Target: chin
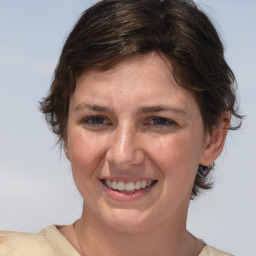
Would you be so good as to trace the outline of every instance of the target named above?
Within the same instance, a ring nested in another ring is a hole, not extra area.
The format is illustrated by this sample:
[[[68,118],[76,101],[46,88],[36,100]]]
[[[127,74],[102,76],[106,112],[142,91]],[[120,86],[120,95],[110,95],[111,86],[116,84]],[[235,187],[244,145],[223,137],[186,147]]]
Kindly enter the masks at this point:
[[[136,233],[143,232],[149,229],[150,224],[152,224],[152,222],[146,214],[134,209],[115,209],[112,214],[108,218],[105,214],[106,219],[105,220],[108,226],[116,230],[116,231],[130,233]]]

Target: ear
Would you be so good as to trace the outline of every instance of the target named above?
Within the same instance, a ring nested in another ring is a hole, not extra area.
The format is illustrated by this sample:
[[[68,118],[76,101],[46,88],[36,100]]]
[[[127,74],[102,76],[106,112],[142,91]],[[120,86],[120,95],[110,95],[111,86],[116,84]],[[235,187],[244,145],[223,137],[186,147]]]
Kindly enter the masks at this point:
[[[67,136],[65,136],[64,140],[63,138],[64,146],[64,151],[66,156],[68,160],[70,160],[69,149],[67,140]]]
[[[223,112],[220,117],[219,120],[219,125],[213,128],[212,132],[207,134],[205,141],[205,146],[201,156],[200,161],[199,163],[204,166],[208,166],[212,164],[222,152],[225,142],[227,133],[230,126],[230,124],[231,118],[229,113],[227,112]]]

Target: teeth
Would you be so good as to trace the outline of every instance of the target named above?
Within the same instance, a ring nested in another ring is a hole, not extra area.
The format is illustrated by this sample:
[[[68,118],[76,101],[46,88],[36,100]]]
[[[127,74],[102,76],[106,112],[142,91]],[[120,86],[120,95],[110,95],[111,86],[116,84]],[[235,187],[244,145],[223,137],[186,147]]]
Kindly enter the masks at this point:
[[[147,186],[150,186],[153,182],[154,181],[151,180],[147,181]]]
[[[135,189],[141,189],[141,181],[136,181],[135,185]]]
[[[134,191],[135,188],[134,183],[135,182],[128,182],[125,187],[125,190],[128,191]]]
[[[112,185],[110,180],[106,180],[106,184],[108,187],[112,187],[110,186]]]
[[[136,190],[143,189],[149,186],[153,183],[153,180],[148,180],[137,181],[135,182],[131,181],[127,183],[126,183],[122,181],[118,181],[118,182],[114,180],[114,181],[109,180],[105,180],[105,184],[110,188],[115,190],[124,191],[134,192]]]
[[[126,186],[124,182],[119,181],[117,184],[117,189],[123,191],[125,190]]]
[[[109,187],[113,189],[118,189],[118,185],[116,181],[114,181],[112,182],[112,186]],[[110,183],[111,185],[111,180]]]

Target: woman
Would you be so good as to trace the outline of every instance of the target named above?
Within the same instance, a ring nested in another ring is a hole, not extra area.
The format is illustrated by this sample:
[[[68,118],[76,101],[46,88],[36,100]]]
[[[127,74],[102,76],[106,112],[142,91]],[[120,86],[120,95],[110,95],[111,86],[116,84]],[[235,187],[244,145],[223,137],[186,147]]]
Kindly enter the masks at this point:
[[[223,56],[223,48],[217,33],[206,15],[196,7],[192,1],[122,0],[105,0],[93,6],[84,13],[70,34],[64,46],[48,96],[41,103],[41,108],[49,124],[63,146],[67,157],[71,163],[75,183],[84,201],[81,218],[72,225],[66,226],[51,226],[36,234],[1,232],[0,255],[130,255],[192,255],[230,255],[205,244],[202,240],[195,237],[186,230],[186,220],[189,203],[202,189],[209,189],[211,185],[208,176],[224,146],[227,130],[239,128],[231,125],[231,117],[240,118],[235,105],[234,76]]]

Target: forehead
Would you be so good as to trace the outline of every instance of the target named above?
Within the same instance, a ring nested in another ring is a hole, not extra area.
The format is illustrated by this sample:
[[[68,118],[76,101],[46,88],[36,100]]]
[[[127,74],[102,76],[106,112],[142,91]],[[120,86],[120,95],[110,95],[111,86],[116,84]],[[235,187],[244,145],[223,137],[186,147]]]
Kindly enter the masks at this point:
[[[182,104],[186,107],[189,99],[190,104],[194,102],[194,96],[187,90],[178,84],[173,77],[171,64],[157,54],[153,52],[152,53],[144,55],[124,61],[107,71],[89,70],[83,72],[77,81],[76,88],[73,99],[78,105],[84,100],[89,100],[93,103],[99,100],[106,104],[120,104],[130,102],[129,107],[133,101],[135,104],[142,103],[158,105],[163,101],[166,103],[175,104]]]
[[[174,85],[178,85],[174,78],[172,74],[172,65],[163,57],[154,52],[152,52],[147,54],[131,57],[117,64],[109,69],[104,71],[96,69],[86,70],[80,74],[77,80],[76,87],[78,87],[86,83],[89,84],[88,85],[97,81],[97,83],[104,83],[109,89],[111,82],[115,82],[119,84],[118,88],[119,87],[123,92],[127,90],[129,86],[132,87],[131,82],[135,85],[135,81],[141,84],[147,83],[149,89],[152,85],[154,83],[162,84],[167,82]]]

